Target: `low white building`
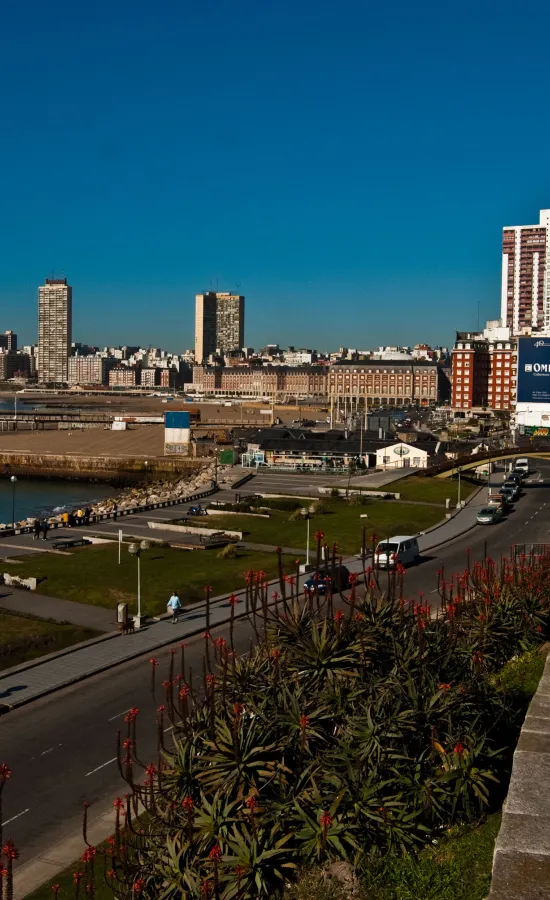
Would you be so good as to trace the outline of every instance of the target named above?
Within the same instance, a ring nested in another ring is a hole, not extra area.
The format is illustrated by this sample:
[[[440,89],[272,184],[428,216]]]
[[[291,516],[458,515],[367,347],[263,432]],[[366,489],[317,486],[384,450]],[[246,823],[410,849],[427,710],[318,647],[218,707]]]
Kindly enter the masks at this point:
[[[429,463],[430,458],[428,452],[417,445],[400,442],[387,446],[381,448],[376,451],[376,467],[385,470],[405,468],[427,468]]]

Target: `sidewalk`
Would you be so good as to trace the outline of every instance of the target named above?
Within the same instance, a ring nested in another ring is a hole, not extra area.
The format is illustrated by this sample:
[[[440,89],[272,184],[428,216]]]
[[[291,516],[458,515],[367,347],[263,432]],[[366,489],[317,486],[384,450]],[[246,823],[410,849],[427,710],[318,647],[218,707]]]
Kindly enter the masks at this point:
[[[66,622],[79,626],[105,632],[110,632],[116,627],[115,612],[108,609],[43,595],[36,592],[4,586],[0,586],[0,608],[8,609],[14,612],[22,612],[42,618],[55,620],[59,623]]]

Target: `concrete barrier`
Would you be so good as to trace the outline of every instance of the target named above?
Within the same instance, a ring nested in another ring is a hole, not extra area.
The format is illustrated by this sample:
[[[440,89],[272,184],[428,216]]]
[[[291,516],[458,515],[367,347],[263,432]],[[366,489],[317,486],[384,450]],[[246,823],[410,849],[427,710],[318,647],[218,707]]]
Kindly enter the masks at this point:
[[[488,900],[524,900],[550,897],[550,767],[550,659],[549,655],[537,691],[530,704],[514,755],[511,779],[507,798],[504,805],[502,821],[494,852],[492,881]]]
[[[156,522],[148,522],[148,527],[154,530],[173,531],[178,533],[182,533],[208,536],[222,533],[228,536],[242,541],[243,533],[239,531],[231,531],[224,529],[221,533],[219,528],[215,529],[204,528],[192,526],[187,526],[171,524],[167,524]]]

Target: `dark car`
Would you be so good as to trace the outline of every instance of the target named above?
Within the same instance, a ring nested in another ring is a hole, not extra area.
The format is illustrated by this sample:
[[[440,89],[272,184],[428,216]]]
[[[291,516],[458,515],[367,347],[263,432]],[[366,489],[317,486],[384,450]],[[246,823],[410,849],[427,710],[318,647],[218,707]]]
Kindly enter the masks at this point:
[[[515,494],[512,490],[502,486],[499,490],[499,494],[506,499],[506,502],[511,505],[515,499]]]
[[[332,582],[332,592],[336,592],[347,588],[349,584],[350,573],[347,567],[343,565],[340,566],[336,565],[334,569],[334,577],[332,577],[332,568],[323,568],[312,574],[304,583],[304,589],[308,592],[324,595],[326,590],[326,586]]]
[[[187,515],[192,516],[198,516],[207,515],[206,511],[199,503],[198,505],[189,507],[188,512],[187,510]]]

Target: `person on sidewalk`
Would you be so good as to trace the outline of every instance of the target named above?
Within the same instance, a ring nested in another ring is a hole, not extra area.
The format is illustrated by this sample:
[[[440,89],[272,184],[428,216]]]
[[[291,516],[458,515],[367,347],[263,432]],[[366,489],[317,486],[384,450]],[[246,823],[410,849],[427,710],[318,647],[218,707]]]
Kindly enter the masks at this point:
[[[38,540],[40,537],[41,526],[38,518],[36,518],[33,524],[33,540]]]
[[[114,521],[117,521],[118,505],[116,501],[113,503],[112,511],[113,509],[113,515]]]
[[[42,526],[42,540],[44,541],[48,540],[47,535],[49,528],[49,524],[48,520],[44,520]]]
[[[182,609],[181,603],[178,595],[176,591],[174,591],[168,602],[167,606],[172,612],[172,624],[176,624],[178,619],[179,614],[181,613]]]

